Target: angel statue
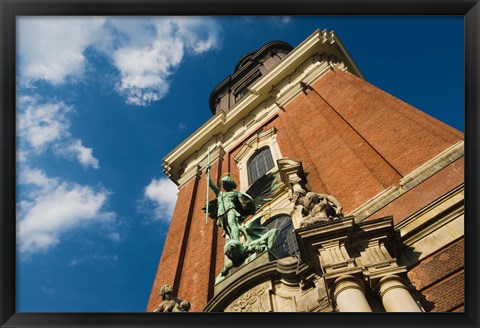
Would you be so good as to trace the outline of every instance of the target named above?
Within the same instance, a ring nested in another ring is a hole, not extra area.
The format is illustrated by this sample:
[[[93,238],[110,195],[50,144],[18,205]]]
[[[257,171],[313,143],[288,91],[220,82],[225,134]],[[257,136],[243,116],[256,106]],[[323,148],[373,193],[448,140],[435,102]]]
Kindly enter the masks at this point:
[[[249,194],[236,191],[237,183],[228,174],[220,179],[221,188],[213,183],[209,174],[210,167],[208,164],[206,168],[209,187],[214,191],[216,198],[209,202],[208,213],[224,231],[228,238],[224,248],[224,254],[230,259],[226,263],[220,274],[216,279],[216,283],[222,281],[226,276],[231,268],[242,265],[249,256],[253,254],[262,252],[268,249],[272,249],[276,241],[277,229],[272,229],[266,232],[266,228],[260,224],[261,217],[251,220],[248,224],[243,225],[244,218],[254,214],[259,205],[268,200],[264,197],[252,198]]]
[[[230,239],[240,240],[240,234],[241,232],[248,242],[249,236],[246,232],[245,228],[239,223],[244,220],[244,217],[255,213],[255,209],[253,204],[253,200],[248,194],[235,191],[234,190],[237,186],[236,182],[228,175],[223,177],[220,181],[223,191],[216,185],[212,181],[208,174],[209,186],[215,193],[217,196],[211,210],[216,210],[217,225],[223,229]],[[209,171],[209,167],[207,167],[207,172]]]

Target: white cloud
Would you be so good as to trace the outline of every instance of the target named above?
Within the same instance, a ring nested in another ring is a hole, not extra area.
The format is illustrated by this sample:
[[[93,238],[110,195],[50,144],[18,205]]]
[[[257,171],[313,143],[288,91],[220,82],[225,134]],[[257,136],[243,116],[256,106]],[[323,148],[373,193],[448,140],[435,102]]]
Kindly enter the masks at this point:
[[[185,18],[175,20],[175,24],[177,28],[177,34],[184,42],[188,50],[189,49],[196,53],[202,53],[214,49],[218,49],[220,44],[219,33],[219,27],[215,21],[209,19],[193,17]]]
[[[17,147],[16,154],[16,160],[18,163],[25,162],[27,162],[26,161],[28,157],[29,156],[28,151],[19,149]]]
[[[91,166],[96,169],[100,168],[99,167],[99,163],[98,159],[94,158],[92,154],[92,148],[87,148],[83,146],[81,141],[77,140],[72,146],[71,148],[72,150],[76,155],[80,163],[86,167]]]
[[[74,259],[70,261],[69,264],[70,267],[73,267],[78,265],[85,261],[86,260],[80,259]]]
[[[55,178],[50,178],[46,176],[44,172],[39,169],[33,169],[27,168],[20,172],[19,177],[19,183],[26,185],[31,185],[37,188],[42,191],[50,191],[59,184],[59,180]]]
[[[64,83],[70,77],[74,79],[81,78],[85,67],[85,60],[84,51],[102,36],[105,18],[89,17],[21,17],[18,21],[18,50],[20,57],[20,72],[22,77],[26,82],[34,80],[44,80],[56,85]]]
[[[186,124],[181,122],[182,123],[179,123],[177,127],[179,131],[183,131],[187,129],[187,125]]]
[[[39,105],[34,101],[30,101],[23,110],[19,113],[18,120],[18,134],[26,140],[35,151],[40,152],[44,151],[49,144],[69,136],[68,130],[70,126],[70,121],[67,117],[67,113],[71,112],[72,108],[61,102],[52,102]]]
[[[93,148],[88,148],[83,146],[81,140],[73,140],[68,143],[58,144],[55,148],[55,152],[60,155],[69,158],[73,157],[77,159],[84,167],[90,166],[96,169],[100,168],[98,159],[93,156]]]
[[[121,73],[121,80],[116,87],[117,91],[125,96],[127,103],[142,106],[158,100],[164,97],[168,91],[169,85],[168,78],[171,73],[171,69],[178,66],[183,56],[183,44],[178,40],[167,41],[159,40],[150,45],[142,48],[128,47],[119,49],[114,55],[114,60]]]
[[[273,16],[270,18],[273,23],[273,25],[278,26],[276,27],[283,26],[290,23],[291,21],[291,17],[289,16]]]
[[[106,190],[96,190],[92,187],[61,181],[56,178],[49,178],[39,169],[24,169],[20,174],[19,183],[31,188],[27,195],[28,200],[24,200],[17,205],[22,209],[18,212],[17,221],[17,240],[20,252],[25,253],[34,253],[48,250],[59,243],[63,234],[82,227],[87,224],[114,221],[115,214],[104,210],[109,194]]]
[[[155,205],[155,218],[162,221],[169,222],[171,218],[177,199],[178,188],[171,180],[167,178],[163,178],[157,179],[154,178],[150,183],[145,189],[144,193],[146,198],[153,202]]]
[[[126,99],[126,103],[141,106],[145,106],[164,97],[168,92],[172,74],[176,71],[187,54],[197,55],[218,48],[220,44],[220,25],[210,18],[182,17],[148,17],[134,18],[112,17],[108,18],[76,17],[21,17],[18,24],[18,44],[20,80],[27,85],[32,81],[43,80],[56,85],[81,78],[88,63],[84,52],[90,47],[102,52],[119,71],[119,80],[115,84],[115,90]]]
[[[98,261],[102,261],[109,262],[115,265],[118,261],[118,255],[94,255],[90,257],[76,258],[71,260],[68,265],[71,267],[74,267],[79,265],[85,262]]]
[[[26,142],[37,154],[44,152],[49,147],[53,147],[54,153],[69,159],[75,159],[86,168],[90,166],[96,169],[100,167],[98,159],[93,156],[93,149],[84,146],[81,140],[73,139],[69,130],[71,125],[71,121],[69,115],[74,112],[73,107],[65,105],[63,102],[50,102],[39,104],[35,98],[31,97],[20,97],[19,103],[18,126],[17,135],[21,137],[17,154],[17,161],[25,162],[30,154],[28,150],[24,147]]]
[[[144,20],[138,21],[130,19],[126,21],[119,19],[110,20],[120,33],[124,33],[127,41],[113,53],[113,60],[121,75],[121,79],[116,86],[116,90],[126,97],[127,103],[142,106],[147,105],[164,97],[169,92],[170,77],[179,66],[186,53],[200,54],[219,47],[220,42],[219,38],[220,26],[212,20],[208,19],[173,17],[175,18],[155,18],[148,21]]]
[[[122,241],[121,240],[121,236],[120,233],[112,232],[107,235],[107,237],[113,241],[118,242]]]

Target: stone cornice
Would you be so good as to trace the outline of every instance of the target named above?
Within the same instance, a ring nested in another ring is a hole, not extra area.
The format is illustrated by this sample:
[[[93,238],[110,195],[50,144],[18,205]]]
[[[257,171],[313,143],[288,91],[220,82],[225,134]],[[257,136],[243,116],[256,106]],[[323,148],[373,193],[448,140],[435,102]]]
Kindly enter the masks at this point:
[[[272,98],[276,99],[275,103],[280,106],[284,106],[298,94],[303,91],[303,87],[301,86],[301,82],[309,85],[330,71],[335,67],[340,70],[344,71],[348,71],[348,67],[343,62],[339,62],[335,56],[331,55],[330,56],[324,55],[316,55],[305,62],[294,74],[289,76],[286,80],[278,85],[270,91]]]
[[[317,30],[297,47],[275,67],[266,74],[264,78],[258,81],[250,88],[253,93],[260,94],[265,91],[269,92],[272,86],[281,82],[281,78],[286,75],[290,75],[294,74],[295,70],[310,58],[318,54],[333,55],[341,62],[343,62],[350,67],[352,73],[364,79],[363,75],[355,64],[351,59],[346,50],[334,32],[323,31]]]
[[[197,155],[194,161],[191,162],[184,170],[181,176],[178,180],[178,185],[180,189],[186,184],[194,177],[200,174],[202,170],[206,167],[208,159],[207,154],[208,150],[205,150],[205,152],[196,152]],[[210,149],[210,163],[213,163],[218,160],[223,158],[225,152],[221,145],[217,144]]]
[[[280,52],[287,53],[293,49],[288,43],[281,41],[273,41],[266,44],[261,48],[255,51],[252,51],[242,57],[236,65],[234,71],[234,73],[226,78],[216,87],[214,89],[210,95],[209,100],[210,109],[214,115],[215,113],[214,104],[217,96],[227,93],[230,88],[237,87],[239,82],[246,77],[248,78],[257,65],[262,62],[273,52]]]
[[[401,188],[408,190],[425,180],[426,177],[429,177],[457,159],[464,155],[464,141],[461,141],[453,145],[416,169],[416,170],[402,178],[400,181]]]
[[[398,187],[394,186],[386,189],[353,211],[348,215],[354,215],[356,222],[360,222],[365,219],[408,191],[415,187],[455,161],[464,156],[464,141],[459,141],[413,171],[400,180],[400,186]]]
[[[182,163],[195,152],[202,148],[205,148],[205,154],[208,146],[215,146],[215,140],[212,140],[212,137],[221,133],[220,127],[226,118],[220,113],[205,123],[191,136],[179,145],[170,153],[164,158],[163,163],[164,172],[175,182],[178,183],[179,173],[181,163]],[[179,164],[176,172],[172,171],[172,165],[174,162]],[[207,141],[212,141],[207,145]]]
[[[404,243],[409,246],[415,243],[415,242],[437,230],[442,226],[464,214],[464,185],[461,185],[438,199],[426,207],[416,212],[398,224],[395,228],[399,229]]]
[[[256,126],[270,117],[285,103],[301,92],[298,80],[308,84],[319,78],[335,66],[343,70],[348,70],[362,78],[363,76],[344,48],[337,36],[332,32],[317,30],[308,38],[292,51],[270,71],[249,87],[250,92],[227,113],[221,112],[217,114],[204,124],[188,138],[165,157],[163,167],[166,174],[177,184],[186,167],[192,167],[192,163],[185,163],[195,161],[199,152],[206,152],[208,146],[212,147],[220,141],[226,150],[232,144],[230,140],[231,132],[238,128],[244,132],[254,131],[255,127],[244,121],[253,119]]]

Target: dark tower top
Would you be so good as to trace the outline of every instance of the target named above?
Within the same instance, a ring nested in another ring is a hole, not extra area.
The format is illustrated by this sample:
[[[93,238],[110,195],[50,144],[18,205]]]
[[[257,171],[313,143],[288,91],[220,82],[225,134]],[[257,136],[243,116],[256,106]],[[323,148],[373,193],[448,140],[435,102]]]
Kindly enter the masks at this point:
[[[260,77],[265,74],[288,54],[294,48],[286,42],[280,41],[273,41],[266,44],[258,50],[250,52],[242,57],[235,66],[233,75],[229,76],[218,85],[212,92],[209,99],[210,111],[215,115],[221,111],[228,112],[243,96],[247,94],[249,86]]]

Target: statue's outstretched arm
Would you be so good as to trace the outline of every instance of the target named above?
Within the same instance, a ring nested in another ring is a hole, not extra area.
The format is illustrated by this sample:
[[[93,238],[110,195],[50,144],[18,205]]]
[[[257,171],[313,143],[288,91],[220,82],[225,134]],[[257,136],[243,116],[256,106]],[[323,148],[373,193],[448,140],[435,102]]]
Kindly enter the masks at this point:
[[[210,172],[210,167],[211,166],[207,165],[206,170],[207,174],[208,182],[209,187],[214,191],[216,195],[220,192],[220,188],[216,185],[215,185],[211,179],[209,172]]]

